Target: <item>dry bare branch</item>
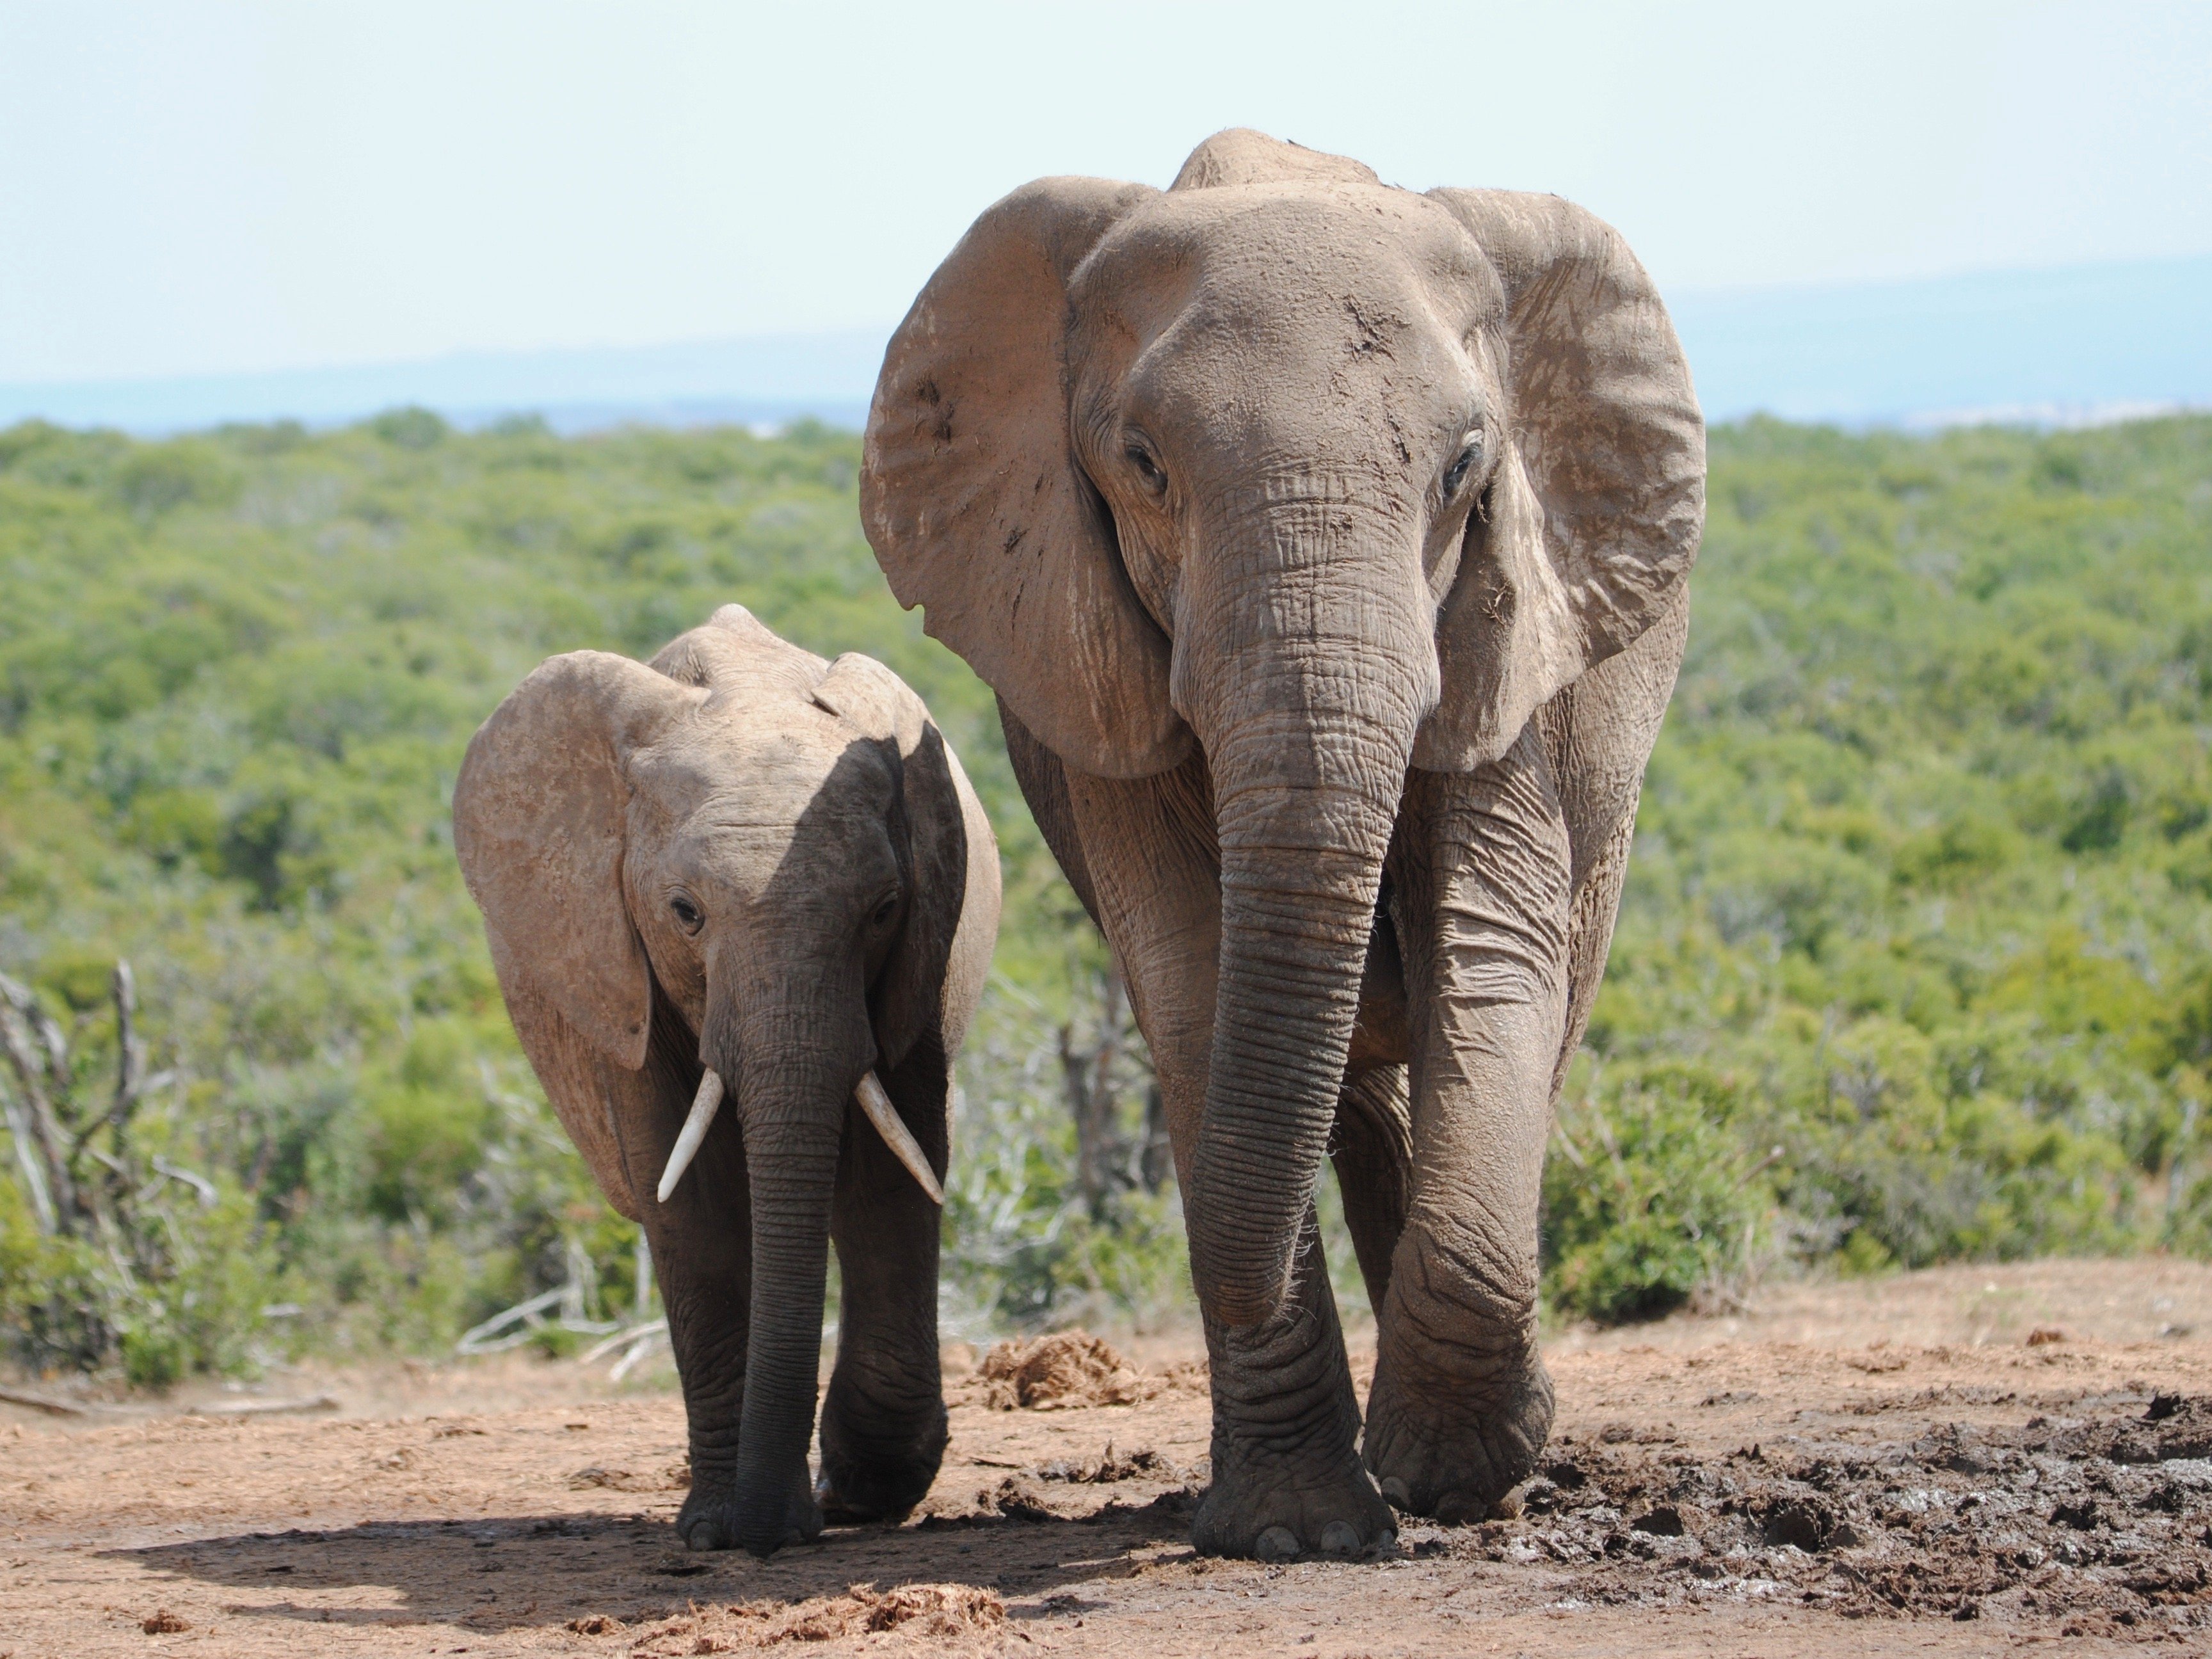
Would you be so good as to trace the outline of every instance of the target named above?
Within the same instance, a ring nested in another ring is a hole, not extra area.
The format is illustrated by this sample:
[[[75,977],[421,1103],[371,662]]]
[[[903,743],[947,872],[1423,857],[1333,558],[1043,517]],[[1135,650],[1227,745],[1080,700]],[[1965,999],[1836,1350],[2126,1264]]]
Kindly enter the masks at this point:
[[[0,1041],[25,1097],[24,1124],[43,1165],[44,1180],[57,1233],[71,1233],[84,1215],[53,1103],[56,1091],[66,1091],[70,1077],[67,1047],[58,1026],[46,1014],[29,988],[7,975],[0,974]]]

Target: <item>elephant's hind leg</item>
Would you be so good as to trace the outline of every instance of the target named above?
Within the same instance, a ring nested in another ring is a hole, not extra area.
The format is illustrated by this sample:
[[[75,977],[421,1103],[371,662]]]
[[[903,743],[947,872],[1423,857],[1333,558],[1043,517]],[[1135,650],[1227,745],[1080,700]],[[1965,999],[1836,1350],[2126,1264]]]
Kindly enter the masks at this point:
[[[1379,1311],[1386,1304],[1392,1256],[1406,1221],[1412,1182],[1411,1122],[1406,1067],[1389,1064],[1359,1073],[1349,1079],[1341,1093],[1330,1147],[1349,1232],[1372,1308]]]

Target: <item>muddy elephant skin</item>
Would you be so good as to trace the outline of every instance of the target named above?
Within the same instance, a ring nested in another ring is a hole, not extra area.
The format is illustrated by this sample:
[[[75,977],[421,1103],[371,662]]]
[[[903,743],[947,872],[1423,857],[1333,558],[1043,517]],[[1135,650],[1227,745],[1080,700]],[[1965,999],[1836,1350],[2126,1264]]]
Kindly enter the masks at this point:
[[[827,662],[778,639],[739,606],[726,606],[645,664],[595,651],[554,657],[531,674],[472,739],[454,793],[454,840],[516,1030],[549,1097],[609,1201],[644,1227],[662,1291],[687,1408],[693,1482],[677,1527],[692,1548],[747,1547],[760,1554],[820,1531],[824,1514],[854,1519],[902,1515],[927,1491],[946,1442],[937,1338],[938,1199],[948,1151],[948,1070],[975,1008],[995,937],[1000,897],[996,843],[965,777],[918,698],[883,665],[857,654]],[[843,1285],[837,1360],[822,1409],[820,1482],[809,1483],[828,1249],[834,1237]]]
[[[1559,1079],[1582,1033],[1609,945],[1642,773],[1677,673],[1704,501],[1704,424],[1671,324],[1644,271],[1612,229],[1561,198],[1492,191],[1391,189],[1359,163],[1235,131],[1202,144],[1169,190],[1079,177],[1040,179],[988,210],[933,276],[891,342],[871,412],[861,483],[864,524],[896,595],[995,688],[1020,783],[1060,862],[1121,957],[1164,1090],[1213,1370],[1213,1485],[1194,1523],[1200,1548],[1234,1553],[1358,1553],[1393,1534],[1393,1514],[1478,1516],[1530,1471],[1548,1431],[1553,1394],[1535,1345],[1538,1176]],[[1330,1154],[1379,1322],[1379,1361],[1363,1431],[1315,1236],[1313,1193]]]

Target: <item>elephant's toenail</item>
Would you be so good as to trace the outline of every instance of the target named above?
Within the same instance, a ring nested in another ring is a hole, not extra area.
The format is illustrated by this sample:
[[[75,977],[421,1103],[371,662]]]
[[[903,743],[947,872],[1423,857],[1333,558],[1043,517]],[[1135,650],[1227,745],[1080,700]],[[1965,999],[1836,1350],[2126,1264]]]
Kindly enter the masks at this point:
[[[1395,1529],[1386,1528],[1378,1534],[1372,1547],[1372,1553],[1379,1558],[1392,1558],[1397,1553],[1398,1534]]]
[[[1255,1542],[1255,1558],[1263,1561],[1285,1560],[1294,1558],[1300,1553],[1300,1546],[1296,1535],[1285,1527],[1274,1526],[1264,1530]]]
[[[1476,1504],[1465,1492],[1454,1492],[1445,1493],[1437,1500],[1433,1511],[1436,1519],[1446,1525],[1461,1524],[1480,1515],[1486,1506]]]
[[[1411,1503],[1409,1487],[1404,1479],[1394,1475],[1382,1480],[1379,1486],[1382,1494],[1390,1504],[1401,1510],[1409,1509]]]
[[[687,1547],[693,1552],[709,1552],[715,1549],[718,1542],[715,1528],[711,1522],[702,1521],[694,1523],[684,1536]]]
[[[1340,1558],[1347,1558],[1358,1553],[1361,1545],[1358,1534],[1351,1525],[1340,1520],[1328,1524],[1321,1535],[1320,1548],[1322,1554]]]

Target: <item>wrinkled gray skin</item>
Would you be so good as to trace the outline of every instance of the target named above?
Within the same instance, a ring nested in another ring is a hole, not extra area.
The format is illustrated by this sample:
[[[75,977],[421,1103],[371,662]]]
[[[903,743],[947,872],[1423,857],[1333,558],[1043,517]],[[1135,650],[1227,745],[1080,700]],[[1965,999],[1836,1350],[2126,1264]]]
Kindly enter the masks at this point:
[[[1534,1466],[1553,1408],[1534,1336],[1539,1172],[1559,1079],[1582,1033],[1609,945],[1639,784],[1684,646],[1685,582],[1703,526],[1704,428],[1672,326],[1640,266],[1611,229],[1556,197],[1384,188],[1358,163],[1232,131],[1201,145],[1170,191],[1072,177],[1037,181],[988,210],[933,276],[891,343],[872,412],[861,489],[865,524],[896,592],[996,689],[1018,775],[1055,855],[1121,958],[1164,1090],[1213,1370],[1213,1485],[1194,1523],[1200,1549],[1232,1554],[1352,1553],[1387,1540],[1397,1510],[1449,1519],[1480,1516]],[[1364,1437],[1315,1233],[1313,1196],[1323,1154],[1333,1154],[1381,1331]]]
[[[998,925],[996,843],[960,768],[915,695],[878,663],[854,654],[827,665],[728,605],[645,665],[595,651],[552,658],[526,679],[472,739],[454,794],[455,842],[518,1035],[562,1121],[611,1204],[645,1227],[666,1309],[688,1412],[693,1482],[677,1527],[691,1548],[774,1548],[819,1533],[823,1518],[890,1518],[909,1510],[933,1480],[946,1438],[935,1317],[939,1212],[859,1110],[854,1085],[872,1066],[941,1179],[947,1158],[948,1070],[978,998]],[[728,1093],[712,1130],[665,1205],[655,1190],[706,1066],[724,1078]],[[808,1486],[829,1240],[835,1237],[843,1288],[837,1359],[823,1409],[821,1483]]]

